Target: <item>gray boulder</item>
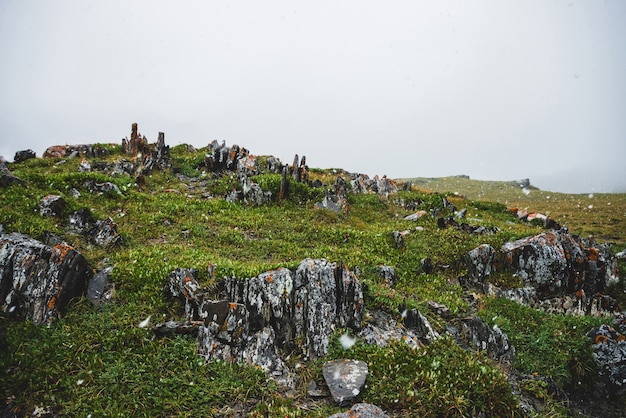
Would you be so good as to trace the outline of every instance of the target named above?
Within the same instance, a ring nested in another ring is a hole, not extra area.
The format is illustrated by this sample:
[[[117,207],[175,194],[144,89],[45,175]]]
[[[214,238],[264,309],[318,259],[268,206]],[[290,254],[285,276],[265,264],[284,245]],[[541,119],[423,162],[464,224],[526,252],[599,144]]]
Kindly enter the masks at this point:
[[[341,406],[349,404],[359,395],[366,380],[368,373],[368,366],[364,361],[343,359],[327,362],[323,365],[322,370],[324,378],[335,401]]]
[[[465,263],[468,269],[468,276],[470,281],[474,283],[482,283],[486,277],[487,277],[491,274],[494,262],[496,258],[496,251],[489,244],[483,244],[470,251],[464,258]]]
[[[66,206],[66,201],[61,196],[52,194],[46,196],[42,198],[39,204],[40,212],[41,216],[46,216],[57,217],[61,216]]]
[[[37,324],[45,324],[50,322],[64,310],[71,299],[83,295],[89,281],[94,274],[84,257],[72,247],[64,243],[51,247],[22,234],[13,233],[0,235],[0,311],[30,320]]]
[[[33,150],[29,149],[25,150],[23,150],[15,152],[14,161],[16,163],[20,163],[29,159],[31,159],[36,158],[36,154]]]
[[[103,305],[111,300],[113,296],[115,287],[111,280],[112,267],[107,267],[98,271],[89,282],[87,289],[87,296],[91,303],[97,306]]]
[[[0,157],[0,187],[7,187],[13,184],[17,184],[26,187],[26,182],[20,179],[11,173],[4,161]]]
[[[96,222],[92,230],[92,241],[97,245],[103,247],[112,247],[121,245],[122,239],[117,230],[117,225],[113,219],[109,217],[107,219]]]

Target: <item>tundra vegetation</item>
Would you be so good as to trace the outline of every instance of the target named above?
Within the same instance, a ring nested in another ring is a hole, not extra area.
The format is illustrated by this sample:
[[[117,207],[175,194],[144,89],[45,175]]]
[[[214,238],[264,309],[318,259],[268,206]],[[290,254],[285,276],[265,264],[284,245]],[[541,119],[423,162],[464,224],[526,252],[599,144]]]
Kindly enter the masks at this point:
[[[541,402],[542,414],[565,417],[571,412],[558,391],[583,394],[591,388],[596,369],[586,331],[607,321],[603,318],[548,314],[512,302],[463,290],[457,278],[466,272],[461,257],[483,243],[499,249],[505,242],[541,233],[543,226],[519,221],[506,207],[515,206],[546,213],[575,233],[614,243],[616,252],[626,247],[626,195],[570,195],[534,190],[525,194],[519,186],[500,183],[453,179],[446,184],[415,180],[413,189],[387,197],[370,194],[348,194],[347,210],[336,212],[314,207],[343,171],[339,169],[310,169],[309,181],[320,180],[323,188],[292,182],[289,197],[262,205],[226,202],[224,195],[240,186],[235,175],[219,176],[203,169],[204,152],[182,145],[171,148],[172,168],[151,173],[140,183],[132,176],[79,171],[80,158],[40,158],[7,164],[13,174],[27,183],[28,187],[15,184],[0,189],[0,222],[6,232],[20,232],[41,240],[52,232],[79,250],[95,269],[112,265],[115,294],[111,302],[97,307],[84,298],[75,300],[64,315],[45,327],[0,316],[0,397],[26,415],[40,407],[65,416],[232,416],[243,413],[253,416],[326,416],[343,410],[329,398],[310,398],[306,389],[311,382],[323,385],[322,362],[345,357],[366,361],[370,369],[366,387],[357,399],[378,405],[392,416],[468,416],[483,412],[488,416],[515,416],[523,413],[506,377],[515,373],[521,391]],[[348,330],[336,329],[327,357],[309,362],[293,357],[288,360],[298,379],[297,391],[285,391],[260,369],[221,362],[206,362],[196,354],[196,339],[183,336],[156,338],[150,328],[137,325],[150,316],[152,323],[184,318],[183,307],[168,299],[165,290],[168,274],[179,266],[198,269],[202,286],[209,290],[221,276],[251,277],[279,267],[294,269],[306,257],[341,261],[357,272],[364,289],[366,312],[383,309],[400,317],[403,310],[417,307],[443,336],[447,324],[429,309],[428,300],[446,304],[454,318],[474,314],[505,332],[518,353],[513,365],[499,364],[479,352],[462,348],[448,335],[416,349],[397,341],[383,348],[358,341],[348,349],[338,339]],[[61,195],[66,201],[65,215],[86,207],[98,221],[112,217],[123,240],[116,248],[103,248],[67,230],[67,217],[42,217],[38,211],[41,198],[50,194]],[[454,228],[438,229],[437,219],[429,215],[410,222],[403,218],[413,212],[400,203],[419,200],[426,213],[440,205],[444,195],[476,225],[500,228],[492,235],[469,234]],[[280,190],[281,175],[264,171],[261,161],[261,172],[252,179],[276,198]],[[393,289],[385,285],[377,269],[380,265],[395,266],[399,280]],[[120,145],[102,145],[108,152],[90,163],[113,162],[123,157]],[[85,181],[113,183],[121,190],[96,193],[85,190]],[[624,278],[609,290],[623,310],[626,305]],[[403,251],[395,246],[390,232],[408,230]],[[513,285],[516,279],[501,271],[489,280]],[[428,256],[436,268],[426,274],[420,261]],[[212,278],[206,273],[209,263],[217,267]],[[190,188],[190,179],[203,185]]]

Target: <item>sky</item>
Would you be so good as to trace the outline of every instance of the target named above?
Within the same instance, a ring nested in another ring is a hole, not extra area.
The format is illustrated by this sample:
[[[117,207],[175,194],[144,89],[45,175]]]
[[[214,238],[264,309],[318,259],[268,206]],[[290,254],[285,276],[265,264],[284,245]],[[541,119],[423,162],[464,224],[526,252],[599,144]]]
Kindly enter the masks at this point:
[[[306,155],[309,166],[322,168],[339,167],[349,171],[395,178],[464,175],[483,180],[513,180],[530,178],[532,184],[546,190],[569,192],[626,192],[626,2],[619,0],[483,0],[234,1],[0,0],[0,155],[11,161],[16,151],[30,148],[40,156],[49,145],[106,142],[121,143],[135,121],[151,143],[163,131],[168,145],[188,143],[201,148],[215,139],[242,146],[257,155],[273,155],[290,164],[295,154]]]

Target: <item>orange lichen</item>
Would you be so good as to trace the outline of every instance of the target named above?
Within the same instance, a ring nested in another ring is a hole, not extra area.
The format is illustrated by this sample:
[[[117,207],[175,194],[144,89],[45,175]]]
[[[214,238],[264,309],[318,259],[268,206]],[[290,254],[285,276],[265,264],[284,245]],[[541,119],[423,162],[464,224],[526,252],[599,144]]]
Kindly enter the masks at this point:
[[[231,311],[235,309],[236,307],[236,303],[232,302],[229,303],[229,308]]]
[[[600,334],[595,337],[595,344],[603,344],[607,342],[608,341],[608,337]]]
[[[590,261],[597,261],[599,257],[599,250],[595,248],[589,248],[585,251],[588,253],[588,257]]]
[[[273,274],[270,273],[267,277],[267,279],[266,279],[268,283],[272,283],[273,281]]]
[[[626,336],[625,336],[621,334],[620,333],[616,339],[617,343],[618,342],[626,340]]]
[[[56,297],[53,296],[48,303],[48,310],[51,311],[54,309],[56,302]]]
[[[580,299],[583,297],[584,297],[585,293],[583,289],[578,290],[576,293],[575,292],[577,298]]]

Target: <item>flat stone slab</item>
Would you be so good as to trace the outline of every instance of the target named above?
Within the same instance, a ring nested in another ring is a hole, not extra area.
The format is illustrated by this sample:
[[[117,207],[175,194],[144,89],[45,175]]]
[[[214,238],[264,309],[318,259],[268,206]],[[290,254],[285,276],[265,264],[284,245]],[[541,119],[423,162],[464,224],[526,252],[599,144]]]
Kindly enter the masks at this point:
[[[349,404],[359,395],[368,375],[368,367],[365,362],[357,360],[342,359],[328,362],[323,365],[323,375],[326,382],[335,401],[340,405],[345,405]]]

